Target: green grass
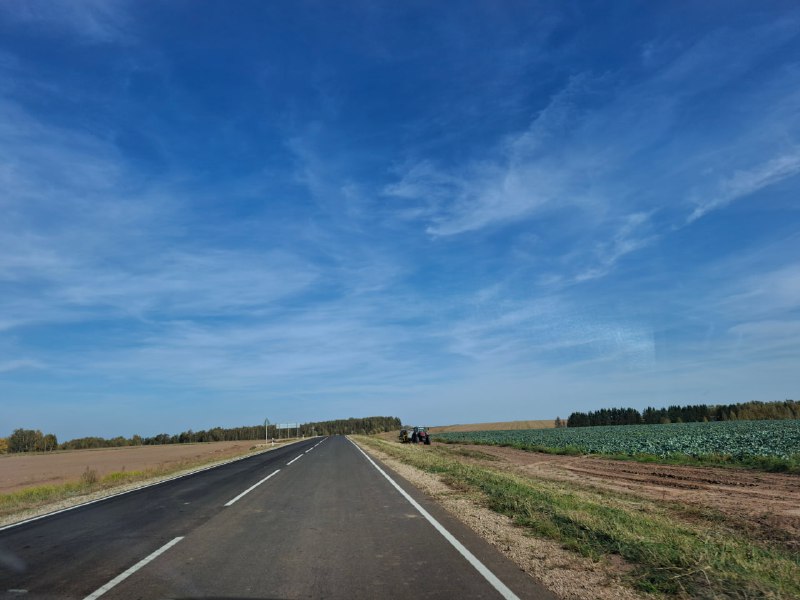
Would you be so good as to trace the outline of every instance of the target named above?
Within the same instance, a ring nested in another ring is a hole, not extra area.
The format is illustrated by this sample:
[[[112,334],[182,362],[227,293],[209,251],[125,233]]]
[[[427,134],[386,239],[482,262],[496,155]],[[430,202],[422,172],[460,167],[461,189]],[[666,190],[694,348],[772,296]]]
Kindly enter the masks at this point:
[[[0,494],[0,516],[4,516],[18,511],[36,507],[48,503],[87,493],[93,490],[88,485],[82,482],[72,482],[58,485],[46,485],[31,487],[18,491],[4,494]]]
[[[410,448],[360,436],[358,441],[422,470],[440,475],[453,487],[474,492],[488,508],[509,517],[532,534],[558,541],[568,549],[595,559],[608,555],[619,555],[634,567],[625,577],[628,583],[639,590],[671,596],[701,598],[800,598],[800,556],[779,545],[751,539],[740,531],[727,526],[725,520],[710,514],[706,519],[697,510],[691,514],[672,505],[566,483],[558,483],[523,477],[483,466],[465,464],[444,447]]]
[[[102,490],[116,487],[125,484],[165,475],[185,469],[190,467],[183,465],[179,467],[167,469],[152,469],[144,471],[130,471],[112,472],[102,478],[98,478],[95,472],[88,470],[84,472],[79,481],[65,483],[61,484],[36,486],[13,492],[0,495],[0,516],[4,516],[21,511],[40,507],[47,504],[81,496]]]

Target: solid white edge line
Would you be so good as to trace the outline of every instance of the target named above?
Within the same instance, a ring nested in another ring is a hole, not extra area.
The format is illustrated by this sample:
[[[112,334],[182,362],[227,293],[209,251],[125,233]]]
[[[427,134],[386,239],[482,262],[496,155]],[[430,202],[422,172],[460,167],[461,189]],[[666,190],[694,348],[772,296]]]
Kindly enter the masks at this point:
[[[224,505],[226,507],[230,506],[241,498],[272,477],[278,473],[280,470],[279,468],[272,473],[256,483],[249,488],[238,495]]]
[[[347,438],[356,448],[400,493],[467,561],[498,591],[505,600],[520,600],[515,594],[476,557],[404,490],[354,442]]]
[[[185,538],[181,536],[175,538],[128,569],[99,588],[91,594],[83,599],[85,600],[95,600],[136,572],[163,553]]]
[[[272,451],[273,447],[268,449],[243,456],[234,458],[224,462],[208,466],[192,471],[155,482],[136,487],[131,489],[106,496],[40,515],[0,527],[0,532],[15,527],[39,520],[86,506],[105,501],[120,496],[158,485],[193,475],[202,472],[227,465],[231,463],[250,458]],[[303,440],[298,440],[277,448],[287,447],[296,443],[300,443]]]

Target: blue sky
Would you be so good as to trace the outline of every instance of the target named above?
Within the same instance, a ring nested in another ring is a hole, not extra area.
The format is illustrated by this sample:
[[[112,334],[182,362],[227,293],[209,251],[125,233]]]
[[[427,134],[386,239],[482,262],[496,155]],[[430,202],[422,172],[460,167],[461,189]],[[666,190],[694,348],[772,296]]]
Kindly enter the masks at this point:
[[[791,2],[618,3],[606,2],[34,2],[6,0],[0,11],[0,435],[20,426],[53,431],[59,436],[148,434],[281,420],[304,421],[387,413],[423,424],[565,417],[572,411],[603,407],[774,400],[800,397],[800,13]]]

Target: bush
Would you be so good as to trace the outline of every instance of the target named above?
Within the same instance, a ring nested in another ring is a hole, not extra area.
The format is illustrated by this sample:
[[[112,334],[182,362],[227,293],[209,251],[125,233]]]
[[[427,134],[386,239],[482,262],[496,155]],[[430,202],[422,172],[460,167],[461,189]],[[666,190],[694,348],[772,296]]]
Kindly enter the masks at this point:
[[[86,469],[81,476],[81,481],[87,485],[95,485],[98,481],[98,475],[96,470],[90,469],[87,465]]]

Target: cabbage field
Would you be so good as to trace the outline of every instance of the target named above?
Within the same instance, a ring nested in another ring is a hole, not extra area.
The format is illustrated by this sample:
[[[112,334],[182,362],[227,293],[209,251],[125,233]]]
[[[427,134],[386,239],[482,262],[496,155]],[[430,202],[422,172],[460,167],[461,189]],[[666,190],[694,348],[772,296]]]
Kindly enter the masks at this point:
[[[756,457],[795,458],[800,456],[800,420],[775,420],[771,421],[730,421],[699,423],[681,423],[658,425],[634,425],[503,431],[447,432],[431,436],[436,441],[510,445],[532,449],[630,455],[651,455],[663,458],[679,455],[701,457],[713,455],[744,459]]]

